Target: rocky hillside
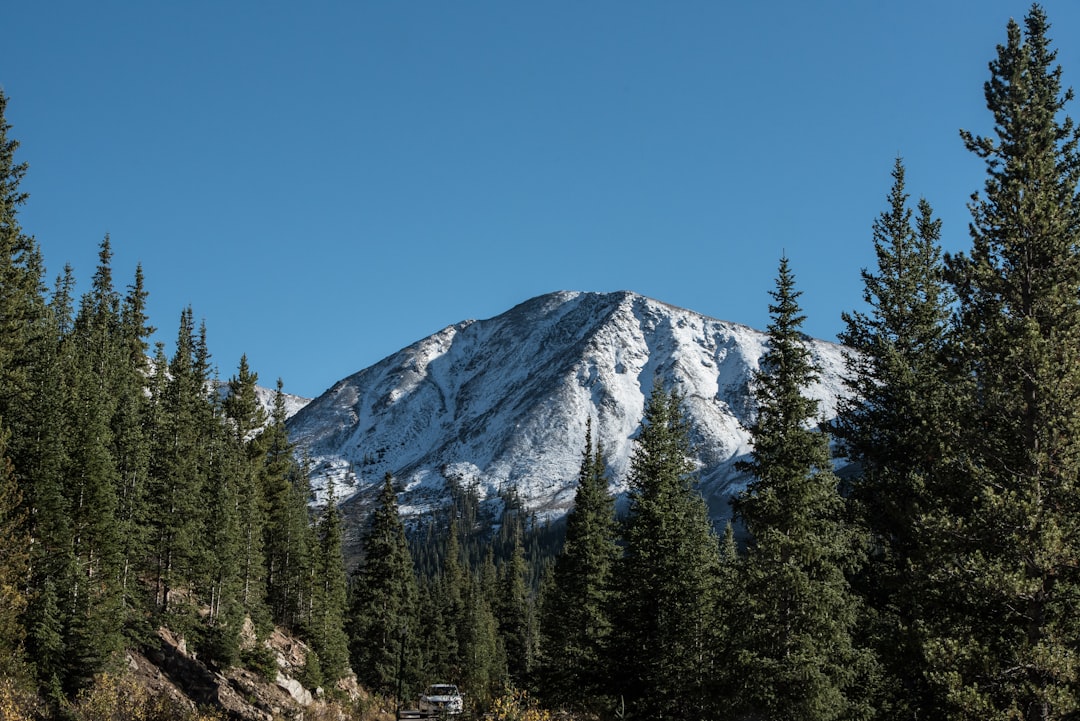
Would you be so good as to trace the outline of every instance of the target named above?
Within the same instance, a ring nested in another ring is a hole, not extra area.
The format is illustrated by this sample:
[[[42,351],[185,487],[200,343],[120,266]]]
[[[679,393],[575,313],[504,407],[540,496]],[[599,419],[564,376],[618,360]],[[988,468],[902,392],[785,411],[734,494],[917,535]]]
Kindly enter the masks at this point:
[[[343,680],[332,690],[305,687],[301,680],[308,649],[304,643],[277,629],[265,641],[257,642],[249,623],[244,638],[249,657],[260,661],[220,671],[210,668],[189,650],[186,643],[165,628],[159,630],[156,644],[141,652],[129,651],[126,656],[129,673],[111,679],[112,687],[93,687],[89,694],[126,695],[128,705],[136,705],[141,698],[156,708],[172,708],[174,714],[194,713],[197,709],[244,721],[277,721],[311,719],[368,719],[372,721],[393,718],[393,708],[380,709],[378,703],[358,687],[353,676]]]

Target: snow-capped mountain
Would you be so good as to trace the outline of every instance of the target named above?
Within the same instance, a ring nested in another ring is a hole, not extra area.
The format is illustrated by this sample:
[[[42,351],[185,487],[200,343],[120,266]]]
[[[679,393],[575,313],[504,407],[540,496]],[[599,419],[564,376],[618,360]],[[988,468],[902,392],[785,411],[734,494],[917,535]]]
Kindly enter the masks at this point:
[[[341,381],[300,410],[289,422],[290,435],[313,464],[312,482],[318,488],[332,478],[339,498],[371,488],[389,472],[403,485],[402,513],[418,513],[443,496],[448,478],[475,487],[481,497],[496,497],[499,491],[514,488],[527,507],[542,515],[559,516],[572,504],[582,454],[587,419],[593,418],[594,435],[602,443],[614,491],[623,492],[636,433],[646,400],[656,382],[680,388],[693,429],[702,492],[716,518],[729,516],[727,498],[746,483],[733,464],[749,452],[747,424],[754,410],[748,386],[767,342],[767,335],[742,325],[721,321],[628,292],[607,293],[557,292],[529,300],[492,319],[460,322],[422,340]],[[809,345],[822,372],[820,382],[810,390],[824,417],[833,417],[842,386],[843,354],[839,345],[813,339]]]
[[[290,418],[298,412],[309,403],[311,399],[288,393],[283,393],[286,418]],[[263,408],[269,418],[273,412],[276,389],[260,386],[256,386],[256,395],[260,404]]]

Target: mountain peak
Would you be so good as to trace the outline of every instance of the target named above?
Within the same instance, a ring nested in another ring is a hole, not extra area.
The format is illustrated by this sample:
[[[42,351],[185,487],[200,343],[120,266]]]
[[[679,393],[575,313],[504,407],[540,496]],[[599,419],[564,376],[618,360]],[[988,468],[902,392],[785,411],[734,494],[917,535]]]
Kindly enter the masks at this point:
[[[715,516],[727,516],[727,498],[746,481],[734,471],[734,462],[749,452],[747,425],[754,413],[748,386],[767,342],[767,335],[743,325],[717,320],[627,291],[605,293],[558,291],[530,299],[491,319],[454,323],[336,384],[290,419],[289,428],[299,450],[314,462],[312,481],[317,488],[329,477],[346,494],[369,488],[389,472],[404,486],[402,512],[420,512],[441,499],[450,480],[474,486],[483,498],[513,488],[531,511],[558,516],[571,505],[584,442],[585,423],[590,417],[605,454],[614,491],[623,491],[635,434],[654,383],[679,387],[692,428],[702,490]],[[823,415],[831,417],[841,391],[842,349],[833,343],[809,341],[822,372],[820,382],[809,392],[821,401]]]

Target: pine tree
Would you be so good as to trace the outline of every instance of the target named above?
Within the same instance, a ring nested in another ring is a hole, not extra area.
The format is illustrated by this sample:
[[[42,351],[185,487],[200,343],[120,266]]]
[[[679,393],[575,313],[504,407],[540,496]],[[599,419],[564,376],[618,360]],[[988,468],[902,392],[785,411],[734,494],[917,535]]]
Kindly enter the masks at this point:
[[[29,550],[30,546],[25,513],[13,466],[7,456],[7,441],[11,433],[0,425],[0,537],[5,540],[0,546],[0,677],[12,678],[22,672],[22,665],[25,661],[23,643],[25,632],[22,622],[22,615],[27,606],[26,577],[29,566]]]
[[[436,632],[440,643],[439,656],[445,659],[443,670],[447,678],[462,678],[468,656],[467,605],[469,589],[469,577],[462,563],[462,555],[457,520],[452,518],[446,532],[446,543],[442,566],[442,571],[437,588],[437,597],[440,613],[446,626]]]
[[[418,622],[419,631],[417,644],[423,678],[459,681],[463,678],[466,638],[466,606],[469,580],[462,566],[456,519],[452,518],[441,534],[434,519],[429,529],[431,546],[428,550],[435,564],[435,573],[431,576],[421,576]],[[483,571],[485,579],[494,579],[494,562],[492,558],[490,571]],[[481,582],[485,589],[494,583],[490,580]]]
[[[720,558],[717,584],[719,601],[713,621],[714,655],[718,660],[710,688],[713,696],[726,713],[731,714],[739,699],[742,680],[737,662],[741,624],[745,622],[742,611],[748,607],[747,591],[743,586],[743,561],[735,534],[733,520],[726,522],[720,545]]]
[[[261,608],[250,596],[245,596],[247,563],[245,544],[247,519],[244,515],[243,497],[245,482],[250,474],[244,446],[236,436],[230,419],[225,418],[223,404],[216,404],[214,422],[203,444],[209,460],[206,470],[203,488],[203,502],[205,513],[202,547],[197,555],[200,610],[200,637],[198,648],[202,657],[220,667],[232,666],[240,657],[240,634],[248,612],[258,621]]]
[[[535,626],[531,594],[526,579],[528,572],[520,528],[515,534],[510,556],[500,567],[495,602],[490,602],[496,615],[499,635],[506,653],[508,683],[515,688],[528,688],[534,648],[532,633]]]
[[[386,694],[395,693],[398,682],[398,670],[403,634],[409,647],[407,655],[412,656],[417,652],[418,632],[418,591],[414,569],[398,507],[392,476],[387,473],[363,543],[364,561],[354,577],[349,615],[350,658],[358,679],[365,687]]]
[[[495,549],[494,544],[490,544],[478,571],[474,571],[474,575],[478,577],[480,591],[490,606],[494,609],[500,599],[501,590],[500,585],[500,570],[495,560]]]
[[[264,453],[260,482],[266,510],[263,545],[266,565],[266,597],[274,622],[298,630],[306,617],[306,610],[310,605],[310,579],[314,562],[315,540],[307,506],[311,495],[307,471],[297,464],[286,426],[286,411],[282,380],[278,378],[270,422],[260,436],[259,445]]]
[[[268,503],[261,478],[266,457],[264,438],[259,434],[267,419],[256,393],[258,375],[250,370],[245,354],[240,359],[237,375],[228,381],[229,392],[223,402],[223,410],[231,425],[233,433],[233,444],[239,451],[234,479],[237,513],[243,521],[239,542],[241,588],[240,601],[247,612],[257,617],[263,615],[266,586],[266,561],[264,549],[264,538]]]
[[[10,451],[17,473],[28,464],[28,452],[22,447],[32,439],[31,427],[25,418],[34,398],[32,373],[43,347],[50,339],[44,335],[48,329],[44,322],[45,308],[42,284],[42,262],[40,252],[34,239],[23,233],[18,218],[18,212],[29,196],[19,188],[29,166],[14,159],[19,143],[7,135],[11,128],[5,118],[7,96],[0,90],[0,416],[13,433]]]
[[[246,354],[243,354],[239,362],[237,374],[228,381],[228,393],[223,402],[225,413],[232,423],[235,435],[239,444],[243,444],[253,439],[267,421],[266,413],[262,408],[257,395],[258,374],[250,369]]]
[[[926,559],[933,545],[923,530],[925,514],[951,501],[944,466],[950,454],[947,445],[957,437],[956,399],[961,385],[946,363],[951,296],[946,286],[940,246],[940,221],[934,219],[928,201],[920,200],[914,226],[905,188],[905,169],[899,157],[894,165],[887,209],[873,224],[873,242],[878,263],[875,272],[863,270],[863,299],[870,310],[843,314],[846,328],[839,338],[849,350],[845,383],[850,395],[840,402],[833,429],[845,456],[859,468],[851,494],[872,540],[872,559],[857,582],[870,607],[866,628],[892,679],[878,704],[897,716],[931,709],[918,630],[929,593]]]
[[[347,588],[342,551],[342,526],[332,481],[329,481],[327,491],[327,501],[317,528],[318,544],[317,562],[315,568],[317,582],[312,603],[312,617],[308,620],[309,633],[313,647],[318,656],[323,677],[329,681],[337,681],[347,673],[349,662],[349,643],[345,628],[347,600]]]
[[[928,645],[932,679],[945,696],[951,718],[1054,719],[1072,717],[1080,708],[1076,654],[1080,636],[1074,601],[1080,588],[1080,337],[1080,206],[1076,195],[1080,174],[1079,131],[1064,111],[1072,90],[1063,90],[1044,10],[1034,4],[1021,26],[1010,20],[1006,44],[998,46],[984,94],[994,120],[994,138],[962,132],[966,147],[986,162],[987,178],[982,193],[971,196],[971,253],[945,259],[960,303],[957,352],[965,375],[975,381],[970,400],[962,409],[965,430],[965,473],[954,481],[967,500],[965,507],[945,508],[929,525],[938,543],[934,581],[944,591]]]
[[[618,689],[635,718],[651,718],[662,716],[703,718],[713,701],[708,690],[713,672],[712,616],[716,608],[719,546],[697,486],[690,457],[689,427],[681,411],[681,399],[676,392],[666,393],[657,382],[647,402],[630,470],[630,508],[624,527],[624,554],[618,571],[614,618],[618,618],[614,641]]]
[[[472,699],[481,707],[485,707],[502,693],[506,685],[507,662],[506,653],[498,632],[498,621],[478,577],[473,576],[469,580],[463,599],[464,613],[460,628],[460,676],[463,685]]]
[[[64,275],[59,278],[47,312],[47,343],[42,343],[30,376],[37,401],[28,408],[24,419],[35,432],[24,440],[22,466],[16,465],[16,473],[26,479],[23,489],[31,539],[29,595],[25,620],[27,653],[34,663],[36,676],[47,698],[57,700],[63,695],[62,686],[66,676],[67,660],[64,638],[71,618],[71,604],[63,602],[74,583],[75,571],[68,485],[71,393],[66,378],[71,378],[73,361],[70,336],[72,324],[71,289],[74,284],[71,268],[66,266]]]
[[[112,425],[113,446],[117,469],[117,508],[116,517],[120,542],[119,578],[128,635],[137,642],[145,639],[151,631],[145,621],[152,604],[142,579],[149,554],[148,515],[148,491],[150,460],[150,440],[146,432],[149,409],[147,382],[150,371],[148,360],[148,339],[154,331],[146,314],[146,293],[142,270],[140,265],[121,305],[120,314],[118,365],[115,386],[116,403]]]
[[[614,568],[619,555],[618,535],[613,498],[608,489],[608,479],[601,449],[593,446],[591,418],[586,425],[585,449],[580,470],[574,506],[567,516],[565,541],[551,574],[551,583],[542,595],[540,683],[546,699],[550,704],[595,709],[596,700],[604,695],[609,680],[602,674],[608,665],[607,648],[613,624],[609,615]]]
[[[160,408],[154,415],[157,425],[154,429],[154,466],[152,470],[151,515],[153,569],[156,607],[182,633],[189,630],[194,610],[189,603],[179,602],[178,590],[191,590],[205,566],[203,532],[205,524],[203,499],[207,468],[204,440],[212,410],[207,398],[204,351],[195,334],[192,310],[188,308],[182,312],[174,355],[168,364],[168,377],[163,381],[151,385],[163,395],[153,400]],[[159,366],[155,372],[161,374],[164,369]]]
[[[0,462],[4,463],[4,484],[16,483],[19,489],[19,507],[0,510],[9,523],[21,517],[32,542],[28,559],[15,550],[5,555],[10,573],[25,560],[29,562],[30,583],[22,582],[19,595],[3,593],[11,603],[0,615],[26,613],[22,623],[28,655],[36,661],[42,678],[59,678],[63,655],[45,650],[45,640],[37,635],[33,621],[44,616],[44,584],[48,578],[61,574],[67,567],[62,559],[68,547],[63,538],[67,521],[62,490],[63,431],[60,427],[62,399],[50,367],[57,362],[58,341],[45,296],[41,253],[34,239],[23,232],[17,215],[29,196],[19,188],[29,166],[15,158],[20,143],[8,135],[11,127],[6,119],[7,96],[0,90],[0,422],[7,441]],[[23,632],[10,630],[5,626],[0,646],[14,648]],[[52,628],[59,633],[61,622],[54,616]],[[56,532],[56,537],[43,538],[43,534]]]
[[[111,655],[122,649],[121,543],[117,523],[119,477],[112,428],[115,413],[118,370],[123,359],[119,338],[119,298],[112,284],[110,243],[107,236],[100,246],[99,262],[90,291],[82,300],[70,337],[71,375],[66,379],[71,389],[69,413],[68,460],[65,488],[69,507],[71,552],[75,567],[63,604],[73,610],[66,640],[68,667],[67,687],[70,692],[86,685]]]
[[[844,523],[842,501],[832,469],[827,435],[814,428],[818,404],[804,393],[819,374],[799,329],[804,319],[786,256],[781,261],[770,310],[769,345],[755,379],[753,394],[757,404],[757,416],[750,429],[753,445],[752,458],[739,466],[754,476],[734,508],[751,536],[741,574],[745,606],[738,611],[735,676],[741,681],[737,704],[752,716],[811,720],[867,718],[870,710],[861,707],[855,684],[865,662],[851,640],[857,616],[857,603],[844,573],[851,570],[855,548],[852,531]]]

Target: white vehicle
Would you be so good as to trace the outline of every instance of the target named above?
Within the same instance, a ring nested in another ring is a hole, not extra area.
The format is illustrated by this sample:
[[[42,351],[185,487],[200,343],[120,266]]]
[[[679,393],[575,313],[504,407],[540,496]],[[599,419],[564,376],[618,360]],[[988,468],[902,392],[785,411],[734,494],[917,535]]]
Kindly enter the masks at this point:
[[[450,684],[432,684],[419,699],[419,709],[424,712],[436,714],[443,714],[454,715],[461,714],[463,710],[463,699],[456,685]]]

